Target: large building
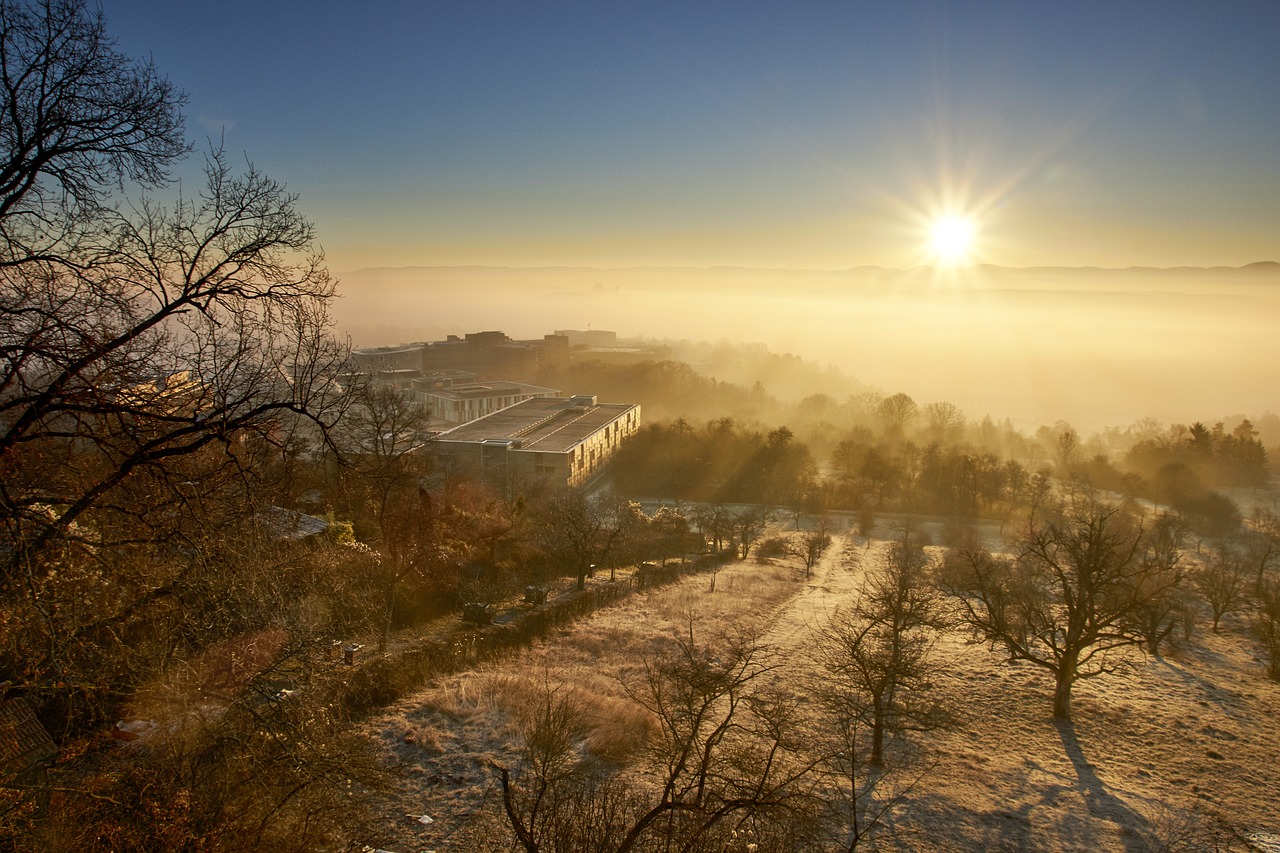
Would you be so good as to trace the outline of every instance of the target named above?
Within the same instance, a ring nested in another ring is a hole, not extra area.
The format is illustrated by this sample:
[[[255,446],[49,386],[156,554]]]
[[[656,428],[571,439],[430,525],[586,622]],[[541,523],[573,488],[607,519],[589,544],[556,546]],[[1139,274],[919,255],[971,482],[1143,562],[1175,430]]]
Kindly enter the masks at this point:
[[[600,404],[593,395],[568,398],[532,398],[443,433],[435,441],[436,451],[455,460],[483,476],[522,477],[572,486],[584,485],[600,473],[621,442],[639,430],[640,406],[632,404]]]
[[[420,368],[425,374],[444,369],[459,369],[474,372],[480,380],[501,379],[519,381],[533,380],[541,368],[563,362],[568,356],[570,350],[568,338],[549,334],[537,340],[514,340],[498,330],[465,334],[463,338],[450,334],[445,341],[432,342],[420,350]]]

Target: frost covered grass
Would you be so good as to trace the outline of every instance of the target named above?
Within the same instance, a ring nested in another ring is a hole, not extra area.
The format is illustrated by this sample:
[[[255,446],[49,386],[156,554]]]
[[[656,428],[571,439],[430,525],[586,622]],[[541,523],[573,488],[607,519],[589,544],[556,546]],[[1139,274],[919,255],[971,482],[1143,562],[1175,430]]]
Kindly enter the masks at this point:
[[[1078,684],[1072,724],[1052,720],[1052,676],[1026,663],[1011,664],[960,632],[948,634],[936,648],[943,667],[935,682],[957,721],[953,729],[918,735],[931,757],[930,768],[906,797],[876,841],[881,850],[1175,851],[1267,849],[1256,841],[1280,834],[1280,686],[1268,679],[1246,619],[1226,618],[1220,635],[1200,629],[1188,643],[1158,658],[1131,651],[1126,666],[1111,675]],[[850,537],[837,541],[810,580],[794,565],[747,562],[720,571],[713,594],[707,575],[692,576],[664,589],[638,594],[582,619],[504,661],[438,681],[398,704],[376,722],[378,741],[403,772],[399,793],[382,804],[388,836],[377,841],[390,849],[484,850],[506,837],[491,762],[512,763],[521,708],[548,686],[574,692],[588,722],[585,750],[600,761],[625,765],[643,745],[651,721],[625,694],[620,682],[677,633],[733,624],[753,626],[787,657],[787,675],[803,686],[816,673],[810,664],[813,627],[853,595],[865,567],[873,564],[885,542]],[[423,811],[437,817],[426,827],[402,817]]]
[[[392,849],[449,843],[448,850],[490,850],[504,832],[493,764],[515,765],[519,723],[533,699],[549,690],[572,693],[587,726],[584,748],[597,761],[621,765],[632,759],[645,744],[654,724],[647,713],[626,696],[622,683],[694,623],[696,631],[714,632],[732,625],[766,626],[783,604],[801,588],[802,571],[793,564],[750,561],[728,565],[717,572],[714,593],[708,574],[690,575],[673,584],[630,596],[556,631],[506,659],[438,680],[396,704],[369,724],[388,764],[398,769],[402,781],[397,792],[380,804],[387,835],[371,841]],[[435,818],[429,826],[407,819],[405,815],[426,813]]]

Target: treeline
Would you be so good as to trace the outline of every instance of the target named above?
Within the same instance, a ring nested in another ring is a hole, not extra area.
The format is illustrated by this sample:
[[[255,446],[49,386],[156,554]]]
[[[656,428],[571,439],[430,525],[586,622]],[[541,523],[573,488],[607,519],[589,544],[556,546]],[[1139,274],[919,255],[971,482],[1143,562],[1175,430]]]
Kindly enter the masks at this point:
[[[598,360],[586,359],[548,367],[540,372],[537,378],[541,384],[571,393],[593,393],[603,400],[639,403],[646,419],[661,420],[684,417],[710,419],[729,413],[750,419],[772,419],[778,407],[777,401],[760,385],[749,387],[704,376],[685,362],[670,360],[648,360],[632,364],[610,364]]]
[[[1171,428],[1167,436],[1139,442],[1117,460],[1101,452],[1085,458],[1079,438],[1067,425],[1031,439],[990,423],[968,424],[956,407],[937,403],[925,408],[932,417],[915,429],[914,401],[902,394],[880,399],[879,429],[859,425],[840,431],[828,422],[835,444],[819,465],[815,454],[785,426],[767,430],[720,418],[697,426],[683,420],[647,425],[619,451],[612,470],[620,493],[685,501],[760,503],[811,510],[829,509],[928,513],[949,516],[1007,518],[1015,509],[1039,506],[1056,480],[1165,504],[1184,515],[1195,530],[1206,535],[1225,535],[1240,526],[1242,516],[1234,501],[1212,487],[1262,486],[1269,482],[1268,455],[1246,419],[1231,433],[1198,425]],[[1004,447],[1009,455],[975,446],[975,440],[989,447]]]
[[[616,488],[622,494],[690,501],[767,504],[816,511],[827,509],[927,512],[959,516],[991,515],[1036,502],[1049,488],[1051,473],[1046,469],[1030,474],[1021,463],[955,445],[931,444],[923,448],[912,442],[878,439],[865,430],[851,431],[833,450],[822,476],[807,445],[797,442],[785,426],[767,432],[738,425],[730,419],[719,419],[697,427],[681,420],[668,424],[649,424],[617,452],[612,468]]]
[[[817,470],[807,446],[795,442],[790,431],[784,427],[764,433],[738,426],[732,419],[720,418],[696,429],[683,419],[669,424],[647,424],[615,453],[612,468],[616,488],[623,494],[648,495],[681,500],[794,505],[815,499],[818,487]]]

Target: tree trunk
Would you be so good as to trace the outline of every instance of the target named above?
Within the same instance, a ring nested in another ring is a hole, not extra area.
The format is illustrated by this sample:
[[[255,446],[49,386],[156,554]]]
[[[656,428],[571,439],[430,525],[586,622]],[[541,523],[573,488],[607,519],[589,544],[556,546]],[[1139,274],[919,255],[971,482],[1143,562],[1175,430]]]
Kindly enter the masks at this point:
[[[384,653],[388,647],[393,625],[394,615],[394,608],[396,593],[395,585],[390,585],[385,591],[385,617],[382,631],[379,638],[378,649],[378,653]]]
[[[1053,717],[1062,720],[1071,720],[1071,695],[1074,679],[1074,665],[1070,668],[1063,665],[1057,673],[1054,697]]]
[[[878,705],[873,709],[872,732],[872,745],[868,763],[876,767],[881,766],[883,762],[884,726],[884,712]]]
[[[585,590],[586,572],[580,572],[577,576],[577,584],[576,588],[580,591]]]

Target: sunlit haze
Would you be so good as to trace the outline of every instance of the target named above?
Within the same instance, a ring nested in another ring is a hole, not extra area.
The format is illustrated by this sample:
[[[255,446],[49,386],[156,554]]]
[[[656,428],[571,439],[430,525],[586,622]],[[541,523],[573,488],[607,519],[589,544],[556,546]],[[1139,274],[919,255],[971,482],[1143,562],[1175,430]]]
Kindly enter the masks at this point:
[[[1280,1],[756,0],[0,0],[0,850],[98,850],[803,853],[829,851],[1280,851]]]
[[[1110,422],[1147,415],[1187,418],[1279,408],[1271,320],[1280,319],[1268,290],[1226,296],[1215,277],[1144,277],[1140,299],[1102,275],[1058,280],[1047,290],[1036,272],[992,282],[961,273],[982,268],[1232,268],[1280,258],[1280,102],[1272,90],[1280,75],[1280,6],[1273,4],[1021,4],[914,2],[887,4],[652,4],[385,3],[372,10],[337,2],[203,3],[176,12],[160,0],[103,0],[103,11],[124,52],[148,57],[187,94],[191,129],[287,183],[316,227],[343,297],[336,316],[358,345],[496,327],[520,335],[593,325],[631,335],[758,340],[836,365],[876,387],[1032,419],[1060,416]],[[786,290],[808,274],[838,281],[817,303]],[[446,267],[494,267],[484,291],[459,289],[471,274]],[[634,283],[656,276],[673,287],[640,301]],[[1242,354],[1228,377],[1202,376],[1229,351]],[[770,271],[778,293],[758,289],[762,274],[733,271]],[[183,178],[198,186],[198,157]]]

